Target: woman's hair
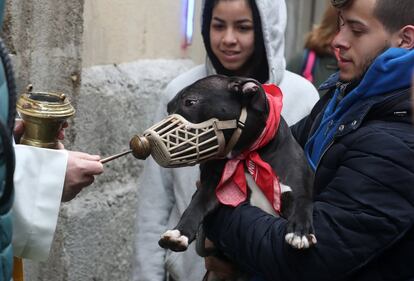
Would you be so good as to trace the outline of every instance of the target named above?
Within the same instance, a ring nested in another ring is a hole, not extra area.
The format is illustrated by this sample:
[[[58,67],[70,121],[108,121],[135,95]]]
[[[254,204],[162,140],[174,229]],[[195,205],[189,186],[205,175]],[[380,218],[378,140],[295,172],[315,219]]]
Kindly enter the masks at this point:
[[[246,1],[251,9],[253,18],[254,28],[254,51],[250,59],[246,63],[250,65],[249,72],[246,76],[253,78],[264,84],[269,78],[269,68],[266,53],[263,36],[260,14],[256,5],[255,0],[241,0]],[[212,17],[214,7],[221,1],[238,1],[236,0],[206,0],[203,11],[202,22],[202,36],[207,54],[218,74],[230,76],[234,76],[235,73],[225,68],[214,54],[211,47],[210,36],[210,28]]]
[[[305,41],[305,48],[315,51],[318,56],[331,55],[333,54],[331,43],[337,32],[338,22],[338,13],[336,9],[332,5],[328,4],[328,6],[323,15],[321,23],[313,28],[307,35]]]

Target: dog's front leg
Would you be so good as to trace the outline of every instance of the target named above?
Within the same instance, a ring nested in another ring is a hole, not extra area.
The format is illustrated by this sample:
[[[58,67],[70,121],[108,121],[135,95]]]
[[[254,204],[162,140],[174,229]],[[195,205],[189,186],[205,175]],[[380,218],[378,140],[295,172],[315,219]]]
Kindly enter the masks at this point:
[[[222,165],[213,166],[215,171],[204,167],[210,166],[207,164],[201,167],[201,178],[200,185],[194,194],[188,207],[184,212],[176,227],[172,230],[169,230],[164,233],[159,241],[159,245],[164,248],[167,248],[177,252],[186,250],[188,246],[196,237],[199,228],[205,217],[219,206],[219,203],[215,194],[215,188],[219,180],[220,173],[217,173],[217,168]],[[213,162],[217,164],[217,160]]]
[[[205,216],[212,211],[218,206],[218,202],[215,196],[214,190],[209,190],[208,188],[201,186],[194,194],[189,206],[185,211],[177,225],[173,230],[169,230],[164,233],[159,241],[161,247],[170,249],[173,251],[185,251],[190,243],[195,239],[198,229]]]

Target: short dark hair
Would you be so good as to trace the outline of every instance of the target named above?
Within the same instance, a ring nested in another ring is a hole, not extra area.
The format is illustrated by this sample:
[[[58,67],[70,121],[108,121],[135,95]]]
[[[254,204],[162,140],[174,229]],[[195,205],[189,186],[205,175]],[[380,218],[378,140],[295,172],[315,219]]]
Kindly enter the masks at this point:
[[[414,5],[413,0],[376,0],[376,6],[374,10],[374,15],[384,26],[388,31],[393,32],[397,31],[404,27],[408,25],[414,25]]]
[[[351,0],[331,0],[331,4],[336,8],[338,8],[338,9],[343,7],[351,3],[353,1]]]
[[[397,31],[407,25],[414,25],[414,5],[413,0],[377,0],[375,5],[374,11],[374,15],[384,26],[388,31],[393,32]],[[331,4],[336,8],[340,9],[350,5],[354,0],[331,0]]]

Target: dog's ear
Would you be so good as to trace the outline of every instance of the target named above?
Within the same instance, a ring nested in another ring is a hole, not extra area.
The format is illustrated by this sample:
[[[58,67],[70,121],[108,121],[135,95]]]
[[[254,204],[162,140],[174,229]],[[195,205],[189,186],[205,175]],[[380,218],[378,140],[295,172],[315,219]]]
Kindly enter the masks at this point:
[[[179,107],[179,102],[180,98],[187,89],[190,86],[187,86],[181,90],[168,102],[167,107],[167,113],[170,114],[175,114]]]
[[[268,107],[266,95],[262,86],[257,80],[249,78],[235,77],[230,77],[228,85],[228,90],[240,96],[240,98],[242,105],[252,109],[261,115],[267,115],[268,111]]]

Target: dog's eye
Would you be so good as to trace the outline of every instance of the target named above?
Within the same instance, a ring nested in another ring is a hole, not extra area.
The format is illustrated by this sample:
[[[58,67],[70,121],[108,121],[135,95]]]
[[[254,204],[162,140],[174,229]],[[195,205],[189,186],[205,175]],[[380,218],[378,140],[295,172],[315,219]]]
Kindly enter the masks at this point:
[[[199,100],[193,99],[186,99],[185,102],[185,106],[190,106],[195,105],[198,101]]]

